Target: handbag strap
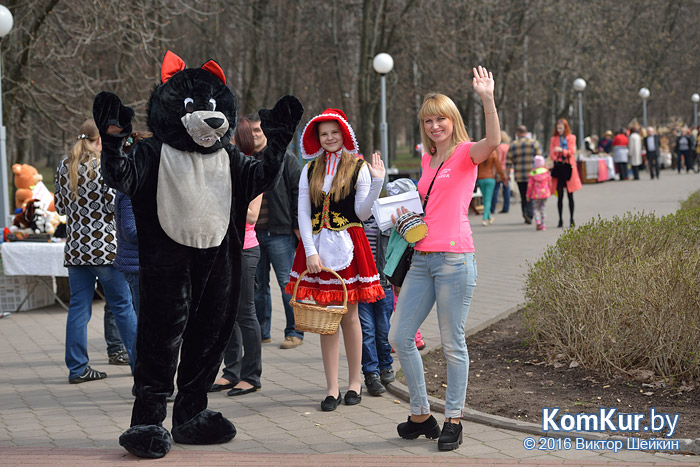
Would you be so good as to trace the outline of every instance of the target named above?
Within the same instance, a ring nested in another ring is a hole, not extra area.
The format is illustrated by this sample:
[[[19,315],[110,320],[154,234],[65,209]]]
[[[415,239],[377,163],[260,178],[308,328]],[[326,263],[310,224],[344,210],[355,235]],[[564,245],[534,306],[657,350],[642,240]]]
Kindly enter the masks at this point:
[[[444,163],[444,161],[443,161],[438,168],[434,177],[429,187],[423,202],[423,210],[425,214],[426,207],[429,199],[429,195],[430,193],[436,178],[441,168]]]

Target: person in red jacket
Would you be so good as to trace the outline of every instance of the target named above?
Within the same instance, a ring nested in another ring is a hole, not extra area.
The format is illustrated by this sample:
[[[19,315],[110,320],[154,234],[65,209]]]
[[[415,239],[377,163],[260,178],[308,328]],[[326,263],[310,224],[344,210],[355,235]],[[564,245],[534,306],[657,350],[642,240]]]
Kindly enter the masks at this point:
[[[562,211],[563,207],[563,189],[567,191],[570,216],[570,227],[575,226],[574,217],[574,203],[573,192],[579,190],[582,186],[577,167],[575,155],[576,151],[576,137],[571,133],[569,125],[566,119],[559,119],[556,124],[553,135],[550,140],[550,158],[554,161],[560,161],[570,164],[572,168],[570,178],[565,180],[552,177],[552,190],[557,189],[558,200],[557,204],[559,217],[558,228],[563,227]]]

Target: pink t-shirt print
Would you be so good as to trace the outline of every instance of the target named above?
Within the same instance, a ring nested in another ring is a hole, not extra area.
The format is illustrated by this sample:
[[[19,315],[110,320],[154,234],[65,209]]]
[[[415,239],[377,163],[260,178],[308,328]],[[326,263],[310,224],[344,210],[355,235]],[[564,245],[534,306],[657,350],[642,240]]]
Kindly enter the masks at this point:
[[[470,158],[469,153],[473,142],[466,142],[458,145],[449,159],[443,164],[431,190],[424,220],[428,227],[428,235],[416,244],[415,249],[421,251],[463,253],[475,251],[468,215],[468,209],[472,198],[477,175],[477,166]],[[422,175],[418,184],[419,195],[424,198],[438,169],[430,167],[431,156],[426,153],[422,158]]]

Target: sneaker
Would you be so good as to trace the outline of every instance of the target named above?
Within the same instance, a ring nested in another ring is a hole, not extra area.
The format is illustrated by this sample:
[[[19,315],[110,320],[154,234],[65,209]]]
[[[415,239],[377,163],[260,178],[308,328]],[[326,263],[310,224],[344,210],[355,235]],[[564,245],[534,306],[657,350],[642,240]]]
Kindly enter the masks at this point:
[[[69,378],[69,384],[78,384],[90,381],[103,379],[107,377],[107,374],[93,369],[88,365],[80,376],[73,378]]]
[[[387,384],[395,381],[395,377],[394,372],[392,368],[385,368],[387,369],[380,370],[380,377],[381,383],[385,385]]]
[[[126,350],[122,350],[116,353],[108,355],[108,360],[109,364],[116,365],[129,365],[130,361],[129,360],[128,354]]]
[[[300,338],[295,336],[287,336],[284,341],[280,344],[280,348],[283,349],[289,349],[297,347],[303,344],[303,339]]]
[[[379,396],[387,391],[382,384],[380,380],[379,374],[375,373],[366,373],[365,376],[365,385],[369,394],[373,396]]]
[[[271,338],[262,338],[261,342],[264,343],[269,343],[271,342]]]
[[[488,221],[489,224],[493,224],[494,220],[494,217],[490,217]]]
[[[422,350],[424,349],[426,345],[424,341],[424,340],[421,339],[416,342],[416,346],[418,350]]]
[[[462,426],[461,423],[455,424],[445,421],[440,435],[438,441],[438,449],[444,451],[457,449],[463,440]]]
[[[483,219],[482,220],[482,225],[484,226],[488,226],[489,224],[487,220]]]
[[[400,423],[397,427],[397,431],[400,437],[406,439],[415,439],[424,434],[426,438],[433,439],[437,438],[441,436],[440,428],[435,418],[431,414],[428,419],[421,423],[412,422],[409,415],[407,422]]]

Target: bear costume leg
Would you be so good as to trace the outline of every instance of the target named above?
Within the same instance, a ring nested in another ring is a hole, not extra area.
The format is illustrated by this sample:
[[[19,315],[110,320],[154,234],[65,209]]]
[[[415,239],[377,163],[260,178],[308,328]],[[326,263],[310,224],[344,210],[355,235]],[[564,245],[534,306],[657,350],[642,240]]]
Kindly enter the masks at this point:
[[[132,413],[131,427],[120,438],[120,444],[135,456],[152,458],[163,457],[170,450],[170,435],[162,425],[167,409],[166,397],[173,392],[173,381],[178,359],[178,352],[182,343],[181,362],[178,371],[178,394],[173,409],[173,438],[177,443],[192,444],[214,444],[228,441],[237,434],[234,425],[219,413],[207,410],[207,393],[215,379],[236,318],[240,278],[240,249],[229,250],[230,238],[228,234],[218,248],[199,250],[181,247],[170,253],[168,261],[178,265],[151,271],[141,271],[142,302],[137,347],[142,350],[136,364],[135,381],[136,398]]]

